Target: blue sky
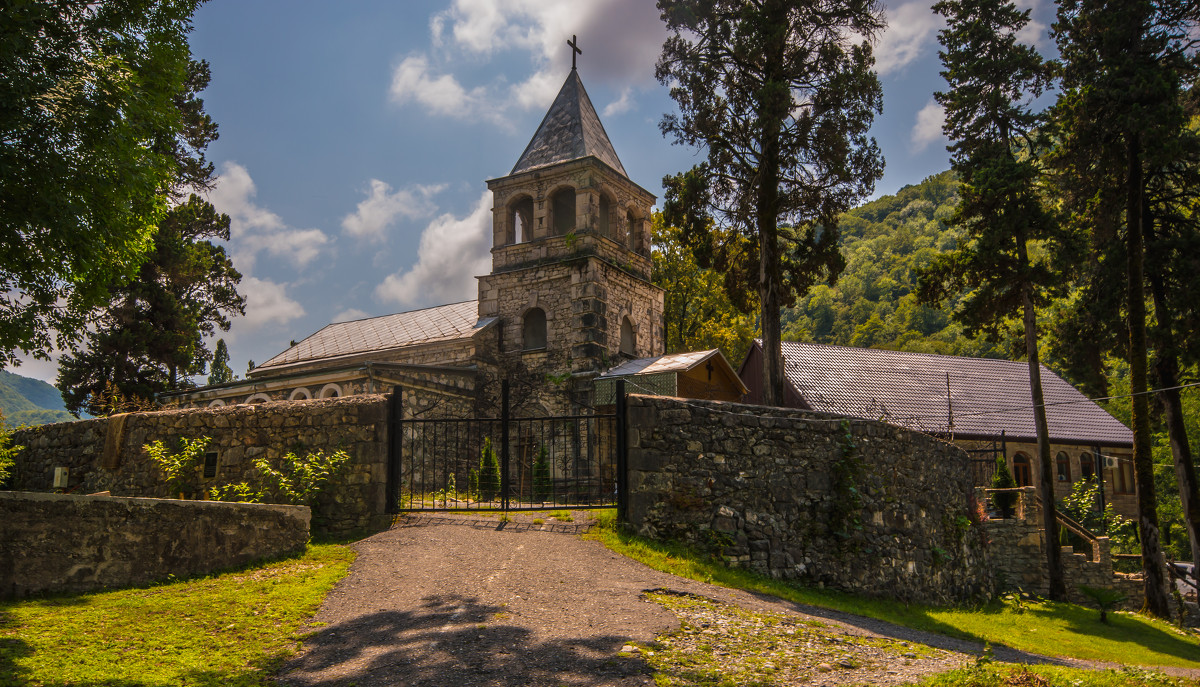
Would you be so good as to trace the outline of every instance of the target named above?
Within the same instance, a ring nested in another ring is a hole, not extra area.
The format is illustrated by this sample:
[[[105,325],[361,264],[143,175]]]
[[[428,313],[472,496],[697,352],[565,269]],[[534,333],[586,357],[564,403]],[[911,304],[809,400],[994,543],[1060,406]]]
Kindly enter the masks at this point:
[[[191,42],[194,54],[210,62],[213,80],[204,94],[207,111],[220,126],[220,138],[208,150],[221,178],[209,200],[234,220],[228,249],[242,273],[248,311],[226,335],[235,374],[244,375],[248,359],[261,363],[330,322],[379,315],[474,298],[476,276],[490,270],[490,200],[484,181],[510,171],[570,69],[569,37],[578,35],[580,74],[627,172],[634,181],[661,197],[661,177],[688,168],[701,159],[695,151],[673,145],[659,134],[658,122],[674,105],[652,74],[665,33],[652,0],[366,0],[334,3],[304,0],[210,0],[197,11]],[[943,86],[937,57],[939,20],[921,0],[905,3],[888,3],[889,27],[876,45],[877,65],[884,87],[884,110],[872,131],[885,155],[886,169],[875,195],[890,193],[949,167],[933,92]],[[1050,7],[1042,2],[1026,37],[1044,45]],[[16,371],[53,382],[55,364],[30,360]]]

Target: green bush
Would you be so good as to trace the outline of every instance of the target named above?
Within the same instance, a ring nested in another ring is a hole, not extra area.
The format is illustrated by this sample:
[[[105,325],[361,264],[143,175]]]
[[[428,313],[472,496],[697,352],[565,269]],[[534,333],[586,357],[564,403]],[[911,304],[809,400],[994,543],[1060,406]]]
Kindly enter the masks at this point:
[[[500,494],[501,482],[500,467],[496,452],[492,445],[490,438],[486,438],[481,453],[478,481],[478,492],[480,501],[492,501]]]
[[[197,476],[197,468],[201,463],[207,446],[211,439],[205,435],[193,440],[181,438],[179,444],[179,451],[173,454],[168,451],[160,439],[142,447],[166,478],[169,496],[173,496],[193,493],[196,489],[193,481]]]
[[[306,453],[303,457],[298,457],[295,452],[290,452],[283,456],[277,469],[264,459],[255,460],[255,466],[263,475],[266,486],[262,493],[270,495],[265,500],[274,503],[314,506],[317,498],[334,476],[338,474],[350,460],[350,456],[342,449],[329,454],[319,451]]]
[[[996,463],[996,469],[992,481],[992,489],[1011,489],[1018,486],[1008,467],[1004,456],[997,456]],[[1001,492],[992,494],[993,503],[1005,518],[1011,517],[1019,495],[1014,492]]]
[[[0,488],[5,487],[11,477],[16,455],[23,449],[23,446],[13,446],[12,441],[11,432],[6,426],[2,412],[0,414]]]
[[[552,482],[547,450],[544,445],[539,447],[533,467],[533,502],[543,502],[549,500],[552,493]]]

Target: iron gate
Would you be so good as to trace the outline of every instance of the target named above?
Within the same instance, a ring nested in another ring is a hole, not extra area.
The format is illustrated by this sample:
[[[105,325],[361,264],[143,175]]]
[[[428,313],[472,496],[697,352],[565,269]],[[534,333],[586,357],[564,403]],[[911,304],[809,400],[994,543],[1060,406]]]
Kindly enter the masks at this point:
[[[541,417],[510,417],[507,382],[502,384],[500,417],[440,418],[403,418],[403,389],[395,387],[389,405],[388,503],[390,512],[430,511],[574,509],[616,507],[623,513],[626,487],[625,452],[625,394],[623,381],[619,381],[612,411]]]

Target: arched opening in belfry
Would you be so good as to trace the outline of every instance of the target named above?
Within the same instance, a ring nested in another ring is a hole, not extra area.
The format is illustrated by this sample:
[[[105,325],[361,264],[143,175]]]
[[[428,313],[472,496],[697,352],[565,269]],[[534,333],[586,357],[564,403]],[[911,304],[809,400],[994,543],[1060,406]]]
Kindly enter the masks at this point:
[[[638,222],[637,218],[632,210],[627,210],[626,215],[626,229],[625,244],[626,248],[632,251],[636,250],[637,245],[636,240]]]
[[[531,240],[533,224],[533,201],[531,197],[526,196],[511,204],[509,211],[509,224],[510,228],[509,243],[522,243]]]
[[[551,197],[553,229],[555,235],[564,235],[575,231],[576,211],[576,196],[574,188],[564,188],[555,192]]]
[[[545,312],[539,308],[532,308],[524,314],[522,326],[522,346],[524,350],[532,350],[545,349],[547,345],[547,329]]]
[[[604,236],[613,237],[615,233],[612,227],[612,215],[611,208],[612,204],[609,198],[605,194],[601,193],[599,197],[598,220],[597,231]]]
[[[636,334],[632,324],[628,316],[622,318],[620,330],[620,353],[632,357],[636,357]]]

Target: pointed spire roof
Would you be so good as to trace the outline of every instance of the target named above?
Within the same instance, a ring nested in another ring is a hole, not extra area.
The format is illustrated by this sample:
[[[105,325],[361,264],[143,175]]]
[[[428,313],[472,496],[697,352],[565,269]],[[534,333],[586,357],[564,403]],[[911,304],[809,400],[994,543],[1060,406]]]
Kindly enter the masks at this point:
[[[577,71],[573,68],[533,137],[510,173],[512,175],[553,164],[565,162],[589,156],[594,156],[624,176],[627,175],[585,90]]]

